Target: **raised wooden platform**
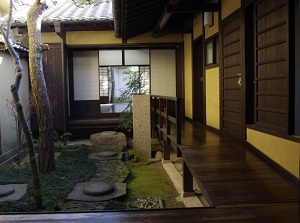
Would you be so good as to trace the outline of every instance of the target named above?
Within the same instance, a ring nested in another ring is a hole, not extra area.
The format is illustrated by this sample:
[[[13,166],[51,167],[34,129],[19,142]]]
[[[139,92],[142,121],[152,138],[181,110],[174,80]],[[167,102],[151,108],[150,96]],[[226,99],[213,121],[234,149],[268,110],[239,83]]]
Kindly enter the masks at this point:
[[[299,222],[299,181],[274,163],[267,159],[245,142],[240,142],[203,125],[195,123],[189,120],[181,120],[177,112],[180,105],[176,105],[178,98],[167,98],[153,97],[152,102],[152,128],[153,135],[158,135],[159,139],[163,140],[164,160],[170,159],[170,153],[174,151],[183,158],[183,195],[186,196],[193,194],[193,178],[196,180],[210,206],[215,208],[216,220],[219,216],[221,208],[232,209],[232,216],[240,208],[252,207],[251,213],[256,216],[257,222]],[[276,212],[276,218],[269,219],[267,212],[271,209]],[[287,210],[291,211],[289,217],[285,215]],[[168,106],[172,103],[169,101],[173,101],[173,106]],[[220,217],[219,221],[226,221]]]
[[[191,191],[192,177],[193,176],[206,194],[207,198],[212,206],[227,205],[254,204],[279,203],[284,203],[289,202],[298,204],[299,198],[299,189],[297,185],[275,171],[268,163],[261,159],[249,149],[246,145],[242,143],[208,129],[203,126],[186,121],[183,125],[183,129],[188,131],[183,131],[182,143],[177,147],[181,150],[185,169],[183,173],[187,174],[184,176],[186,188],[186,192]],[[193,129],[193,134],[185,134]]]
[[[105,117],[103,118],[99,118],[81,119],[73,119],[69,120],[68,124],[68,128],[71,129],[92,129],[90,128],[98,129],[113,128],[117,128],[119,125],[119,117]]]
[[[66,222],[87,223],[150,223],[204,223],[215,222],[238,223],[236,222],[245,223],[299,223],[298,208],[296,205],[287,203],[276,203],[272,204],[250,205],[221,206],[210,208],[200,208],[178,209],[143,210],[121,211],[111,211],[76,213],[48,213],[17,215],[19,214],[7,215],[0,215],[0,223],[25,222],[30,222],[51,223],[58,222],[62,223]]]

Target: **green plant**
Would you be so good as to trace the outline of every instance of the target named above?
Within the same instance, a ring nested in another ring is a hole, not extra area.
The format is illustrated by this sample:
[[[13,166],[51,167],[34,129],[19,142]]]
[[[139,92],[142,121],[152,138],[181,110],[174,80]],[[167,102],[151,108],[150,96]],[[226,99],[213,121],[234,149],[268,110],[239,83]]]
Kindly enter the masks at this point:
[[[65,137],[72,137],[72,134],[70,132],[66,132],[61,135],[60,136],[58,132],[54,130],[53,132],[53,136],[54,142],[56,142],[58,148],[61,148],[63,144]]]
[[[144,84],[142,72],[140,72],[139,67],[135,66],[131,66],[124,71],[124,74],[126,74],[124,81],[126,81],[125,88],[122,92],[119,98],[120,101],[126,101],[131,99],[131,94],[139,94],[144,93]]]
[[[12,163],[11,164],[11,168],[14,169],[21,169],[30,167],[30,163],[28,162],[16,162],[18,163],[14,162]]]
[[[127,76],[123,79],[126,81],[125,88],[126,89],[122,90],[121,94],[118,100],[122,102],[123,102],[127,101],[128,103],[127,107],[125,108],[120,116],[119,123],[120,121],[120,123],[119,127],[128,131],[129,132],[131,132],[133,128],[133,119],[132,106],[132,102],[131,95],[134,94],[140,94],[144,93],[145,89],[144,88],[145,86],[144,81],[143,72],[141,72],[138,66],[131,66],[124,71],[124,73]]]
[[[130,103],[127,107],[129,108],[125,110],[121,113],[119,120],[119,127],[128,131],[129,132],[131,132],[133,128],[133,119],[132,104]]]

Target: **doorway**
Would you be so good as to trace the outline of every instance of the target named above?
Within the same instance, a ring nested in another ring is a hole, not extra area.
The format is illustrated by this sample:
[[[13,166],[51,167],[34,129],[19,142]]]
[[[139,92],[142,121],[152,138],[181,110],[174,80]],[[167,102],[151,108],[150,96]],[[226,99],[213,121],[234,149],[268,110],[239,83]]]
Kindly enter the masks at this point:
[[[205,117],[204,108],[205,110],[204,101],[204,86],[203,81],[204,83],[203,72],[203,42],[202,38],[199,38],[194,41],[193,46],[193,120],[199,123],[205,124],[205,120],[204,115]]]

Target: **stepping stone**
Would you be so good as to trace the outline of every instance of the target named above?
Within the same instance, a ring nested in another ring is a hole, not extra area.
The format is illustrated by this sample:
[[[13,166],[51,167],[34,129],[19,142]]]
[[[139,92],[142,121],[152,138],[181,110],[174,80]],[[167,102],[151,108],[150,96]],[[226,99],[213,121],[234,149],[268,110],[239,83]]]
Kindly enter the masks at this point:
[[[123,153],[119,153],[112,151],[103,151],[101,152],[94,152],[89,154],[88,158],[90,159],[94,159],[102,161],[107,160],[121,160],[123,155]]]
[[[15,191],[14,187],[11,185],[1,185],[0,190],[0,197],[5,197],[9,195],[14,193]]]
[[[27,190],[27,184],[11,184],[7,185],[0,185],[0,201],[16,201],[21,199],[25,194]]]
[[[72,192],[68,195],[67,199],[69,200],[86,201],[104,201],[117,198],[126,195],[127,185],[126,183],[115,183],[114,185],[110,185],[114,188],[112,192],[108,194],[98,195],[88,195],[84,192],[90,193],[91,191],[96,192],[100,189],[99,188],[96,183],[100,183],[98,182],[82,182],[84,183],[79,183],[75,185]],[[110,188],[106,188],[107,191]]]
[[[97,196],[106,195],[112,193],[114,190],[113,186],[111,184],[104,182],[99,182],[97,183],[92,183],[84,188],[83,189],[83,193],[90,196]]]
[[[125,134],[121,132],[111,131],[103,131],[103,132],[92,134],[90,137],[91,144],[97,147],[106,146],[107,146],[110,148],[115,148],[117,152],[122,152],[123,150],[123,149],[127,147],[127,140]]]
[[[97,155],[99,157],[113,157],[117,156],[117,153],[113,151],[105,151],[101,152],[98,152]]]

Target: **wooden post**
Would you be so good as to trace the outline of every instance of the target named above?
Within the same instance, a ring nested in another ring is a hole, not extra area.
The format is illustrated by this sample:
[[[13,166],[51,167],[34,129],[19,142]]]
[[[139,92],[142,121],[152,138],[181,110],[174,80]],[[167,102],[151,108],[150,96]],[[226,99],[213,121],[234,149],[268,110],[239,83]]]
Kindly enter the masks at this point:
[[[170,123],[169,117],[170,111],[170,102],[167,98],[166,100],[166,123],[167,135],[170,135],[171,131],[170,126],[171,128]]]
[[[178,147],[179,144],[181,144],[181,103],[180,98],[177,98],[177,101],[175,103],[176,115],[175,113],[176,119],[176,132],[177,148],[177,157],[181,157],[182,155],[181,151]]]
[[[193,190],[193,177],[183,158],[182,164],[183,162],[183,188],[182,197],[185,197],[194,196],[195,194]]]
[[[164,139],[163,142],[163,163],[165,163],[170,162],[170,158],[171,148],[168,142],[166,142],[168,141]]]

